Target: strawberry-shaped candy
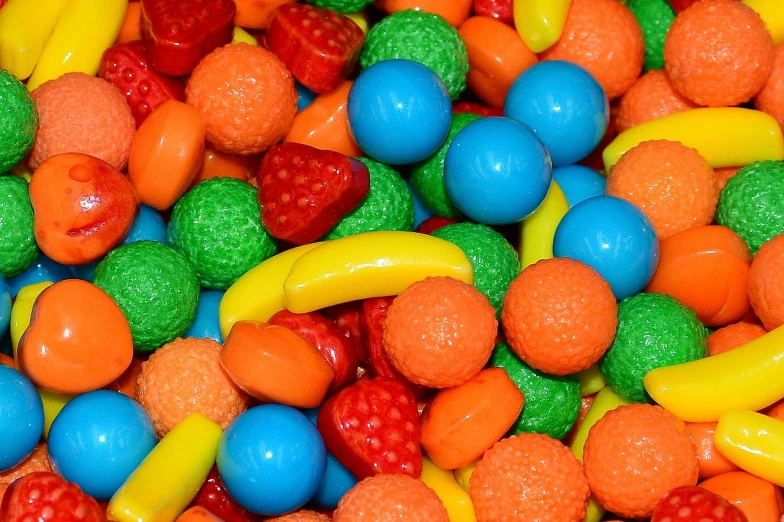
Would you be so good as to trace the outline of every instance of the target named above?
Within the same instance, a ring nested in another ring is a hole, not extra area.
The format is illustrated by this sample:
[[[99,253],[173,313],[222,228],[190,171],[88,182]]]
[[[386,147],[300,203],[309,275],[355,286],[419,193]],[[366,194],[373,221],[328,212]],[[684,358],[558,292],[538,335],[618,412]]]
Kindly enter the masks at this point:
[[[58,474],[51,472],[34,472],[18,479],[11,484],[5,493],[0,510],[0,520],[4,522],[103,522],[107,519],[95,499],[86,494],[75,484],[67,481]]]
[[[420,424],[416,401],[412,392],[400,381],[385,376],[372,379],[363,379],[339,392],[325,402],[319,413],[317,425],[327,447],[343,465],[359,479],[378,474],[404,474],[419,478],[422,468],[422,454],[420,444]]]
[[[316,93],[326,93],[335,90],[343,80],[351,74],[355,66],[364,42],[364,34],[360,27],[350,18],[326,9],[300,4],[286,4],[275,10],[265,37],[266,47],[280,58],[296,79],[304,86]]]
[[[360,320],[362,305],[362,301],[351,301],[353,302],[343,303],[327,308],[323,310],[324,315],[335,322],[339,332],[350,341],[351,345],[354,349],[358,360],[358,365],[364,365],[367,359],[360,324]]]
[[[200,506],[215,515],[221,518],[225,522],[258,522],[262,520],[261,516],[250,513],[237,503],[229,494],[222,480],[219,475],[216,467],[213,467],[191,505],[194,506]]]
[[[440,216],[434,216],[425,220],[416,228],[416,232],[429,235],[434,231],[449,225],[459,223],[456,220]]]
[[[504,23],[511,25],[513,24],[513,0],[474,0],[473,6],[474,14],[480,16],[484,16],[494,18]]]
[[[678,13],[684,10],[690,6],[698,0],[669,0],[670,5],[676,13]]]
[[[746,515],[737,507],[729,502],[725,498],[698,486],[686,486],[673,489],[660,499],[652,515],[651,522],[748,522]]]
[[[102,57],[99,70],[99,76],[116,86],[125,96],[138,128],[151,113],[155,109],[164,102],[170,99],[185,100],[184,92],[185,88],[181,81],[163,76],[151,67],[145,46],[140,40],[114,45],[105,51]]]
[[[147,46],[152,66],[161,73],[176,76],[188,75],[203,57],[215,49],[232,41],[236,8],[233,0],[141,0],[141,20],[140,24],[142,37]]]
[[[365,197],[369,190],[369,171],[364,164],[337,152],[320,150],[309,146],[295,143],[283,143],[270,149],[262,161],[258,175],[259,198],[264,228],[274,237],[299,245],[313,242],[332,229],[343,216],[355,208]]]

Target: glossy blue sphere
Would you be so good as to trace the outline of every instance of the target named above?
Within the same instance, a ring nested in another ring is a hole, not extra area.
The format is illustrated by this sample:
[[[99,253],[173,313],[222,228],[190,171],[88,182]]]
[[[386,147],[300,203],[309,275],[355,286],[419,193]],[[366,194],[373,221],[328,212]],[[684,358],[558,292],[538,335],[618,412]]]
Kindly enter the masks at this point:
[[[6,280],[12,297],[16,297],[19,292],[23,287],[41,282],[48,281],[55,283],[72,277],[71,268],[54,261],[41,253],[35,262],[34,262],[25,270],[21,273]]]
[[[431,70],[418,62],[396,59],[379,62],[365,69],[355,81],[349,93],[347,112],[350,132],[358,145],[368,156],[380,162],[391,165],[411,164],[429,157],[443,144],[449,132],[452,114],[451,100],[443,81]]]
[[[582,160],[596,148],[607,130],[609,119],[609,104],[603,89],[590,73],[578,65],[563,61],[543,61],[529,68],[518,77],[509,89],[504,105],[504,115],[530,126],[550,152],[554,166],[566,166]]]
[[[553,247],[554,257],[564,257],[578,260],[595,269],[610,285],[617,300],[638,294],[651,279],[657,266],[659,257],[659,244],[650,221],[637,207],[624,200],[608,196],[598,196],[580,202],[567,212],[556,229]]]
[[[8,286],[3,276],[0,276],[0,339],[7,333],[10,323],[10,317],[12,306],[12,300]]]
[[[0,364],[0,473],[17,465],[29,455],[39,441],[43,432],[44,422],[43,406],[39,394],[31,382],[19,372],[7,366]]]
[[[300,82],[295,81],[295,84],[298,95],[297,110],[299,112],[303,110],[309,106],[313,102],[318,95],[306,87],[299,83]]]
[[[192,337],[206,339],[212,339],[220,343],[224,342],[219,322],[219,308],[220,302],[225,292],[221,291],[207,290],[202,290],[200,296],[196,313],[196,318],[189,328],[183,335],[184,338]]]
[[[502,225],[520,222],[536,210],[545,198],[551,183],[552,164],[548,152],[529,127],[511,119],[501,117],[481,118],[469,124],[456,135],[447,152],[445,162],[445,184],[447,193],[452,202],[469,218],[487,225]]]
[[[434,216],[434,214],[425,206],[420,197],[413,188],[413,187],[410,181],[406,181],[414,203],[414,217],[413,228],[415,229],[424,221]]]
[[[556,181],[563,192],[570,207],[586,199],[605,194],[606,184],[606,177],[597,171],[588,167],[580,165],[570,165],[568,166],[553,168],[553,180]]]
[[[123,242],[124,245],[139,241],[146,240],[168,244],[167,233],[167,225],[160,213],[156,210],[146,205],[140,205],[139,212],[128,234]]]

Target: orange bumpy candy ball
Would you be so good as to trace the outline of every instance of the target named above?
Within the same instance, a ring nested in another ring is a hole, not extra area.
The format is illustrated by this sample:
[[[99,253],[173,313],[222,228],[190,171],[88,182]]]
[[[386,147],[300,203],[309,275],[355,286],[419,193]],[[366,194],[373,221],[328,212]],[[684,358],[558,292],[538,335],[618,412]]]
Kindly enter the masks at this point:
[[[625,199],[641,209],[650,220],[659,239],[663,240],[687,229],[710,224],[713,220],[719,197],[716,176],[712,168],[698,152],[677,142],[662,140],[644,142],[627,152],[612,169],[608,177],[606,191],[607,195]]]
[[[696,108],[695,104],[677,92],[663,71],[659,70],[653,70],[640,77],[635,83],[621,98],[618,106],[618,110],[615,122],[618,130],[622,132],[639,124],[689,109]]]
[[[720,191],[723,190],[729,180],[739,172],[740,167],[723,167],[714,169],[717,179],[717,186]]]
[[[267,519],[267,522],[330,522],[331,519],[327,516],[313,511],[305,510],[301,510],[284,516]]]
[[[755,324],[743,322],[739,322],[719,329],[709,335],[707,339],[708,349],[711,356],[717,355],[744,345],[758,338],[768,332],[762,327]]]
[[[767,113],[776,118],[783,130],[784,128],[784,42],[776,47],[773,67],[767,81],[757,95],[754,101],[757,109]]]
[[[32,453],[21,462],[15,466],[1,473],[0,474],[0,505],[5,492],[10,485],[16,480],[34,472],[49,472],[53,471],[49,458],[47,447],[46,443],[40,443],[33,449]]]
[[[773,238],[762,246],[753,259],[749,276],[749,296],[753,310],[760,319],[767,330],[772,330],[784,324],[784,234]]]
[[[618,322],[616,299],[609,284],[593,269],[578,261],[565,258],[554,258],[540,261],[526,268],[509,286],[503,302],[501,318],[507,340],[519,357],[529,365],[548,374],[559,375],[568,375],[587,368],[599,360],[612,343]]]
[[[342,497],[334,514],[334,522],[450,522],[447,513],[442,502],[432,489],[422,482],[406,475],[382,474],[367,478],[358,483]]]
[[[684,423],[659,406],[635,404],[630,406],[622,406],[605,414],[590,430],[584,448],[585,471],[593,495],[606,509],[622,517],[642,519],[650,517],[659,499],[675,487],[696,485],[699,473],[697,450]]]
[[[715,107],[734,106],[748,101],[758,93],[769,77],[773,64],[775,48],[772,38],[760,16],[753,10],[737,0],[704,0],[693,4],[677,16],[670,28],[666,38],[664,51],[665,69],[675,88],[682,94],[699,105]]]
[[[455,386],[465,383],[482,369],[492,353],[497,333],[497,323],[494,309],[486,297],[471,285],[446,277],[433,277],[413,284],[401,293],[391,304],[384,326],[383,344],[392,365],[402,374],[413,383],[435,388],[443,388]]]
[[[471,477],[469,494],[474,505],[478,522],[510,522],[522,520],[577,522],[582,520],[585,515],[589,491],[588,483],[582,467],[570,450],[558,441],[542,434],[524,433],[500,441],[487,451],[478,463]]]

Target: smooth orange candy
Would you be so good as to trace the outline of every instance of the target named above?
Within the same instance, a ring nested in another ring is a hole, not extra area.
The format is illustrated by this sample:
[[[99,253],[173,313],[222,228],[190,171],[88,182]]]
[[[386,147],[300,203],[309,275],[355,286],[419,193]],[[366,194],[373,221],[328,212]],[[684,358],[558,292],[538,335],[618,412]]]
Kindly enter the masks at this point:
[[[267,28],[271,19],[272,12],[278,7],[285,4],[293,3],[297,0],[233,0],[236,5],[235,25],[243,28],[263,30]]]
[[[389,14],[400,11],[410,9],[432,13],[440,15],[449,23],[454,26],[458,26],[467,19],[470,14],[473,4],[473,0],[377,0],[375,5]]]
[[[748,518],[748,522],[779,522],[784,504],[784,500],[781,489],[766,481],[744,471],[734,471],[734,472],[722,474],[705,481],[700,486],[727,499],[731,503],[740,508]]]
[[[225,153],[217,150],[209,146],[205,146],[202,164],[200,169],[193,181],[191,186],[194,186],[205,180],[221,177],[228,177],[238,179],[246,182],[255,176],[259,166],[260,160],[258,155],[243,156]]]
[[[115,43],[119,44],[141,39],[140,23],[141,17],[140,1],[131,1],[128,5],[120,30]]]
[[[691,435],[692,439],[696,446],[699,465],[699,478],[702,480],[707,479],[720,474],[738,470],[739,468],[727,459],[717,450],[714,441],[717,422],[709,422],[707,423],[686,423],[686,428]]]
[[[223,522],[223,519],[214,515],[206,509],[200,506],[196,506],[187,510],[178,517],[175,522]]]

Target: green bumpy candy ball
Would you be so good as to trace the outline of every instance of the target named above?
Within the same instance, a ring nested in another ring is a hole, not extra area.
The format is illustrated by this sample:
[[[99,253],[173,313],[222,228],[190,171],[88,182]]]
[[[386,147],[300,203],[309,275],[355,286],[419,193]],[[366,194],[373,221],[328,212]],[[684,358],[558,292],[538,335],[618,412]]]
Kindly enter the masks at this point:
[[[135,347],[143,351],[152,351],[182,335],[194,321],[199,298],[200,289],[195,270],[183,255],[167,245],[151,241],[139,241],[112,250],[96,267],[93,283],[110,295],[122,310],[129,323]]]
[[[168,227],[168,236],[170,244],[183,254],[196,270],[201,287],[225,290],[250,269],[277,253],[278,247],[274,239],[266,232],[261,223],[260,206],[257,199],[257,190],[249,184],[233,178],[213,178],[199,184],[187,193],[175,204]]]
[[[362,9],[373,2],[373,0],[307,0],[305,2],[313,5],[340,13],[354,13]]]
[[[0,176],[0,275],[7,277],[12,277],[19,274],[31,265],[37,258],[39,251],[34,236],[34,215],[29,194],[29,187],[25,179],[14,175]]]
[[[718,223],[735,231],[748,245],[752,253],[756,254],[760,247],[775,236],[784,233],[784,161],[763,161],[750,164],[742,168],[736,175],[729,179],[720,196],[716,217]]]
[[[474,275],[474,286],[481,292],[487,296],[492,306],[496,308],[497,314],[500,314],[503,298],[511,282],[519,274],[519,261],[518,254],[509,242],[499,233],[486,225],[471,223],[459,223],[445,226],[432,232],[432,236],[451,242],[463,250],[471,263]]]
[[[378,62],[393,59],[405,59],[419,62],[432,70],[443,80],[452,99],[455,100],[466,89],[466,79],[469,68],[468,58],[465,44],[456,29],[438,15],[415,10],[405,10],[391,14],[372,27],[366,36],[366,42],[360,57],[360,65],[365,69]]]
[[[5,173],[22,160],[32,148],[38,123],[38,113],[34,102],[30,96],[27,87],[6,71],[0,68],[0,174]]]
[[[470,113],[460,113],[453,116],[449,133],[444,143],[432,156],[416,165],[411,172],[411,180],[414,190],[427,208],[438,216],[446,217],[459,220],[464,218],[462,212],[452,203],[447,194],[444,181],[444,170],[445,158],[449,147],[457,134],[469,124],[481,118],[481,116]]]
[[[379,231],[412,231],[414,217],[413,198],[406,183],[398,172],[383,164],[366,158],[356,158],[368,167],[370,176],[370,187],[368,195],[356,208],[344,216],[332,230],[325,235],[324,239],[336,239],[364,232]]]
[[[508,344],[500,343],[495,348],[489,362],[490,366],[502,368],[524,395],[525,401],[522,412],[510,431],[514,435],[524,432],[546,434],[556,439],[563,438],[573,426],[578,416],[581,405],[580,382],[575,376],[554,376],[546,374],[532,368],[518,358]]]
[[[644,66],[646,71],[664,69],[664,60],[663,53],[666,36],[671,25],[675,18],[675,13],[667,0],[629,0],[628,7],[635,16],[642,30],[645,44],[645,59]]]
[[[640,403],[648,400],[643,384],[644,376],[653,369],[694,361],[705,356],[707,331],[692,310],[668,295],[651,293],[641,293],[625,299],[619,303],[618,314],[619,323],[615,340],[600,363],[600,369],[612,390],[627,400]]]

